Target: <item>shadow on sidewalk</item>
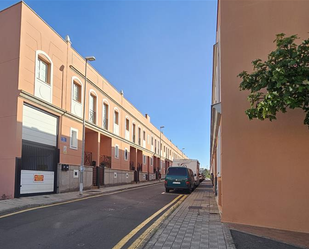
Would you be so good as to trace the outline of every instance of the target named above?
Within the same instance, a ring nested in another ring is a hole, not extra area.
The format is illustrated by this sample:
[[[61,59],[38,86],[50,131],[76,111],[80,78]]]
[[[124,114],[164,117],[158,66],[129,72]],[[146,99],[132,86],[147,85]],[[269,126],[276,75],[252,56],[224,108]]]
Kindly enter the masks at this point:
[[[303,247],[298,247],[290,245],[284,243],[269,239],[241,232],[235,230],[231,230],[231,232],[235,245],[237,249],[299,249]]]

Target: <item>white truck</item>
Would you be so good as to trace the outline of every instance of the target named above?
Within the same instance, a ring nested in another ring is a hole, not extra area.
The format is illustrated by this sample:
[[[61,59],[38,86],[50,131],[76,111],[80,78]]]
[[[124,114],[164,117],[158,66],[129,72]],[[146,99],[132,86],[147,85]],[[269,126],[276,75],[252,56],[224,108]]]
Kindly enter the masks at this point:
[[[200,164],[198,160],[194,159],[174,159],[172,165],[172,167],[180,166],[189,168],[190,169],[193,171],[195,182],[195,186],[198,186],[200,182],[199,177],[199,170]]]

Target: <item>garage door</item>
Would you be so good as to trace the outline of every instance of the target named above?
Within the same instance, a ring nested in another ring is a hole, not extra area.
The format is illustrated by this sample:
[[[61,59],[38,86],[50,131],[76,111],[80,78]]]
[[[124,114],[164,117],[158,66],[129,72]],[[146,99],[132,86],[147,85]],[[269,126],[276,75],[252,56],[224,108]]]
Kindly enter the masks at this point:
[[[59,155],[57,147],[57,134],[58,118],[41,110],[35,108],[24,104],[23,110],[22,143],[22,150],[21,167],[19,172],[20,186],[20,195],[27,194],[49,193],[55,191],[55,184],[57,165],[59,161]]]

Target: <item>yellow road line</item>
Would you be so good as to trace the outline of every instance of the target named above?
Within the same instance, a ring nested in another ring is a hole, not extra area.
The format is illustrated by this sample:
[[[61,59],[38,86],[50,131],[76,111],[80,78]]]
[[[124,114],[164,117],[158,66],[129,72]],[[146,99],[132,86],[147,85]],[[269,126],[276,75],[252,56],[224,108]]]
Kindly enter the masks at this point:
[[[166,217],[170,215],[187,197],[188,196],[183,196],[177,203],[170,208],[146,230],[145,231],[141,236],[136,239],[128,249],[134,249],[139,248],[139,247],[147,237],[150,234],[164,221]]]
[[[114,249],[119,249],[123,247],[130,239],[146,225],[153,219],[161,213],[161,212],[169,207],[181,198],[184,195],[180,195],[177,197],[172,201],[168,204],[166,205],[151,216],[148,218],[134,229],[128,234],[120,241],[112,248]]]
[[[149,185],[137,187],[135,188],[126,189],[115,191],[108,193],[99,194],[86,197],[82,197],[78,199],[71,200],[57,203],[40,206],[35,207],[22,210],[0,216],[0,219],[23,213],[35,210],[51,207],[56,206],[63,205],[67,204],[81,201],[89,199],[96,198],[100,197],[114,194],[124,192],[131,191],[135,189],[139,189],[147,187],[154,185],[155,184],[149,184]]]

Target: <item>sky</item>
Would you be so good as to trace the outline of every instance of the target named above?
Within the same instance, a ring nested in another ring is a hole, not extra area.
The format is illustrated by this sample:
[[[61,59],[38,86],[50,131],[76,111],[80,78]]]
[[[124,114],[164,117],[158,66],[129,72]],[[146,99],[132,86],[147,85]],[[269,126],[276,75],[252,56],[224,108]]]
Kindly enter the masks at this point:
[[[183,153],[190,158],[199,160],[203,168],[209,167],[210,142],[210,115],[213,47],[215,43],[217,4],[217,0],[172,0],[168,1],[158,0],[114,0],[110,1],[100,0],[93,1],[79,0],[70,1],[50,0],[26,0],[25,2],[63,38],[68,34],[71,39],[73,48],[83,56],[95,56],[96,60],[90,64],[118,90],[123,90],[125,98],[135,106],[141,113],[150,115],[151,123],[157,127],[164,126],[163,133],[169,139],[180,149],[184,148]],[[13,1],[1,0],[0,5],[1,10],[17,2]]]

